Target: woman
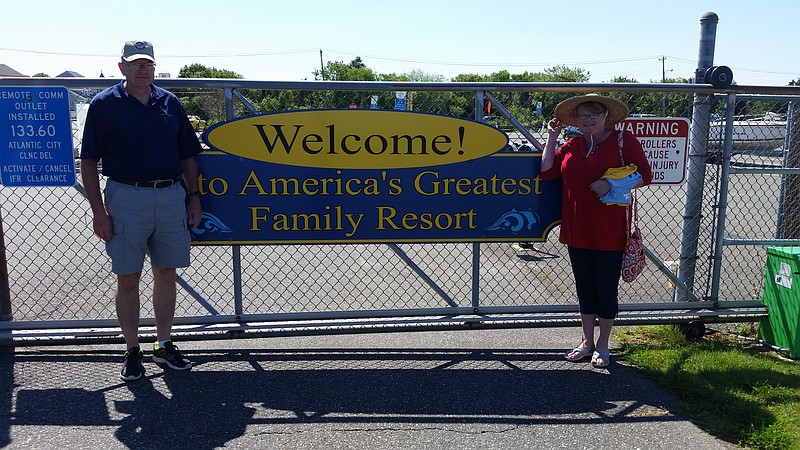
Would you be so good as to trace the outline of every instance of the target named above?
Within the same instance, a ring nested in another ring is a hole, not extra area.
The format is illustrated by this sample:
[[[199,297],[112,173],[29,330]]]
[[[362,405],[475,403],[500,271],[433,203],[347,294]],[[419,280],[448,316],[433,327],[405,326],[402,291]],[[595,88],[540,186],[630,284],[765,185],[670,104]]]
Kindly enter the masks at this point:
[[[651,170],[638,139],[630,133],[615,131],[613,127],[627,116],[629,109],[622,101],[609,97],[590,94],[570,98],[557,105],[554,118],[548,123],[548,140],[542,155],[540,174],[542,180],[562,179],[563,190],[560,241],[567,245],[576,285],[582,326],[582,343],[565,355],[566,360],[578,362],[590,356],[593,367],[606,367],[610,363],[609,340],[613,323],[618,311],[618,288],[623,252],[626,242],[626,206],[602,203],[600,198],[612,189],[610,183],[602,177],[607,169],[635,164],[642,180],[635,188],[651,183]],[[573,125],[581,131],[582,136],[572,137],[556,151],[556,143],[563,125]],[[594,341],[595,320],[599,321],[599,337]],[[622,145],[620,154],[620,132]]]

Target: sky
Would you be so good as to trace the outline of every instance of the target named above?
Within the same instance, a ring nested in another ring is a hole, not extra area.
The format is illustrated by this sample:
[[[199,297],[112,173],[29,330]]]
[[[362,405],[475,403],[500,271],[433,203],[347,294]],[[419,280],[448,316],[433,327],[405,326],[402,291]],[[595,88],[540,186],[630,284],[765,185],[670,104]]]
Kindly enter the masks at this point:
[[[556,2],[533,0],[405,0],[401,1],[321,0],[229,0],[225,2],[172,0],[121,2],[90,0],[37,0],[8,3],[0,20],[0,62],[26,75],[43,73],[54,76],[70,69],[92,79],[100,75],[120,78],[117,64],[125,40],[148,40],[154,45],[158,72],[177,77],[181,67],[196,63],[240,73],[245,79],[275,81],[312,80],[322,61],[350,62],[359,55],[368,68],[379,74],[418,72],[451,78],[459,74],[488,74],[505,69],[511,73],[538,72],[561,65],[588,71],[592,83],[607,82],[620,75],[642,82],[657,82],[665,78],[692,78],[697,64],[701,29],[700,20],[707,11],[718,15],[714,64],[731,67],[737,85],[782,86],[800,78],[800,47],[797,43],[797,27],[800,22],[800,1],[796,0],[705,0],[625,0]]]

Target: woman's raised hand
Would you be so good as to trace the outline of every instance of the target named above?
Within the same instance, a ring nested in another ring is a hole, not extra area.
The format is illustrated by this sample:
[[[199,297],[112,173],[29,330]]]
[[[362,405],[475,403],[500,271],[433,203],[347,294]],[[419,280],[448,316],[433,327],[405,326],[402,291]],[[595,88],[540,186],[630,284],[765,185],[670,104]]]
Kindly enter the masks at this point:
[[[552,135],[557,135],[561,132],[562,126],[562,121],[557,118],[554,118],[549,121],[548,126],[548,133]]]

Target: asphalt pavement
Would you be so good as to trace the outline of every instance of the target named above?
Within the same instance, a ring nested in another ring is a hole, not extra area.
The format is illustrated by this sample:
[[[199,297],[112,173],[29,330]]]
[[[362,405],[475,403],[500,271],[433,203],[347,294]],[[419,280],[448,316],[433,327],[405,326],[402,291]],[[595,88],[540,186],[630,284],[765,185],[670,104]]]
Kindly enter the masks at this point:
[[[37,347],[19,347],[0,355],[0,446],[11,449],[224,448],[258,449],[514,449],[518,448],[729,449],[736,446],[708,435],[677,412],[677,400],[616,357],[608,369],[595,369],[588,363],[568,363],[561,355],[579,341],[578,328],[542,328],[534,329],[446,331],[177,342],[179,347],[196,364],[190,372],[177,372],[157,366],[145,353],[146,378],[126,384],[117,378],[121,365],[121,345]]]

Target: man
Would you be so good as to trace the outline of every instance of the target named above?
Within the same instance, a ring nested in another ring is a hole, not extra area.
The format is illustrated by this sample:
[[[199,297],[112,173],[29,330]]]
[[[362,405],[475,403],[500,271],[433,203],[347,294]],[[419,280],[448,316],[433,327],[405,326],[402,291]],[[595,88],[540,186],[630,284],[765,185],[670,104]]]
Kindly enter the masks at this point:
[[[153,300],[158,340],[154,344],[153,361],[177,370],[188,370],[192,365],[171,342],[170,335],[175,312],[176,294],[176,268],[190,266],[190,227],[196,228],[202,215],[198,189],[198,173],[194,156],[202,150],[181,103],[175,95],[154,85],[155,61],[152,43],[142,41],[129,41],[124,44],[119,68],[125,80],[95,95],[90,104],[85,125],[81,151],[81,176],[93,214],[93,231],[106,243],[106,250],[112,261],[112,270],[117,276],[116,312],[127,347],[121,378],[126,381],[138,380],[145,372],[138,340],[140,302],[139,285],[145,256],[149,254],[154,279]],[[97,162],[102,162],[102,174],[108,177],[102,196],[100,187]]]

